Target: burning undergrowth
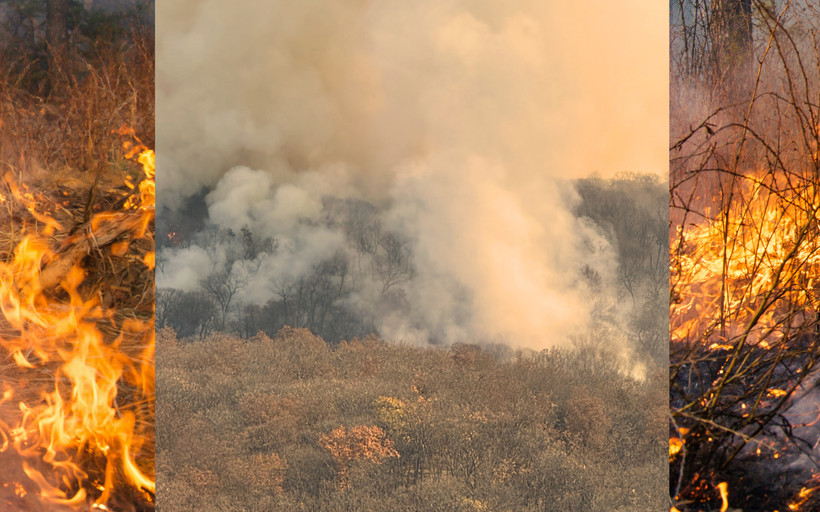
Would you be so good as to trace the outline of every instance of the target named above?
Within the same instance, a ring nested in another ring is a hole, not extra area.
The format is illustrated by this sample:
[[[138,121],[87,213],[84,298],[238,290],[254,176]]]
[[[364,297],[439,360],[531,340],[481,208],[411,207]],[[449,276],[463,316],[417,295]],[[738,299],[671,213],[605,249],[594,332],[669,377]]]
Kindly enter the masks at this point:
[[[3,195],[4,213],[19,239],[1,265],[0,305],[2,309],[3,393],[0,403],[0,465],[4,484],[0,493],[1,503],[23,510],[51,505],[82,510],[91,505],[114,510],[148,510],[153,500],[153,351],[152,290],[153,244],[149,228],[153,218],[153,154],[145,148],[137,148],[142,166],[130,167],[125,176],[133,175],[134,183],[124,182],[121,190],[109,190],[92,204],[84,203],[64,188],[60,193],[34,192],[17,175],[7,174]]]
[[[153,37],[145,24],[128,26],[129,16],[118,18],[82,11],[61,19],[74,29],[60,34],[48,29],[45,42],[37,23],[52,24],[34,10],[28,22],[0,38],[0,57],[5,69],[0,79],[0,369],[0,507],[5,510],[81,510],[146,511],[154,509],[154,371],[153,278],[154,158],[148,145],[153,145]],[[0,23],[15,25],[16,10],[4,11]]]
[[[817,378],[816,365],[820,356],[820,335],[818,331],[818,202],[814,182],[790,174],[785,181],[781,171],[732,177],[724,190],[730,190],[731,201],[716,213],[685,224],[673,242],[670,371],[670,387],[673,424],[670,452],[673,497],[699,502],[717,496],[715,484],[726,479],[736,494],[748,497],[743,509],[765,510],[770,506],[783,503],[809,485],[816,473],[818,432],[814,426],[820,406],[813,391]]]
[[[800,58],[817,45],[816,16],[816,1],[777,12],[755,6],[756,29],[767,36],[759,40],[760,66],[755,78],[746,82],[736,76],[728,93],[711,77],[699,85],[693,74],[672,75],[678,103],[673,102],[671,185],[670,408],[670,493],[678,510],[725,509],[730,506],[748,510],[810,510],[818,508],[817,482],[820,434],[816,425],[820,408],[816,388],[820,355],[820,215],[818,110],[809,98],[817,98],[818,70]],[[709,112],[689,125],[692,112]]]

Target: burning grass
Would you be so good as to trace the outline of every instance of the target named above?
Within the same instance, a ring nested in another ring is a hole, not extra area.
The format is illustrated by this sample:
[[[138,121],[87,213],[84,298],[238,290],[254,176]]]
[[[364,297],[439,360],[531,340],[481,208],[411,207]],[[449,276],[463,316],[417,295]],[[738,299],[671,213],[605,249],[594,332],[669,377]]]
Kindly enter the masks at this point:
[[[60,66],[50,69],[48,93],[31,86],[35,56],[28,67],[7,60],[0,82],[0,248],[0,381],[0,508],[16,510],[153,510],[154,473],[153,302],[153,218],[154,214],[153,153],[147,146],[153,139],[153,52],[149,41],[136,32],[116,43],[98,41],[95,51],[75,48],[60,55]]]
[[[747,510],[813,510],[820,506],[813,492],[820,467],[820,431],[815,426],[820,403],[815,390],[820,359],[820,195],[819,184],[820,112],[816,103],[820,69],[805,60],[806,50],[818,47],[816,19],[817,2],[808,2],[809,11],[793,9],[790,2],[780,14],[759,8],[759,24],[769,36],[760,47],[761,63],[744,102],[729,104],[739,93],[715,94],[721,89],[712,82],[693,86],[693,76],[673,76],[680,103],[672,108],[671,200],[672,240],[670,259],[671,282],[670,313],[670,493],[678,510],[737,507]],[[713,94],[713,102],[722,105],[695,122],[690,115],[706,104],[685,95],[691,89]]]

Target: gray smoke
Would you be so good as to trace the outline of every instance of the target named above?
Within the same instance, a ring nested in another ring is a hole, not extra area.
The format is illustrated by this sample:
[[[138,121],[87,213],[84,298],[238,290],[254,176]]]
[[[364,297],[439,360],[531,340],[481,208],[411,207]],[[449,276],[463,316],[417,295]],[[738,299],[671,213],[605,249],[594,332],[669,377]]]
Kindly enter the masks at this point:
[[[159,287],[196,289],[203,278],[225,266],[242,284],[238,300],[259,304],[276,297],[284,282],[304,276],[320,263],[339,255],[354,263],[350,276],[357,283],[345,306],[361,314],[370,312],[384,338],[414,342],[493,340],[539,349],[557,344],[587,325],[591,311],[588,284],[579,277],[582,268],[593,269],[605,283],[613,283],[616,264],[613,248],[596,228],[571,213],[579,198],[568,180],[595,172],[606,175],[625,170],[666,173],[667,94],[666,13],[662,3],[567,2],[472,0],[301,0],[256,0],[227,4],[210,0],[182,0],[158,5],[157,80],[158,199],[160,208],[179,209],[186,198],[206,189],[208,224],[189,247],[164,248],[156,277]],[[328,217],[338,203],[375,205],[375,212],[363,211],[361,218],[396,236],[410,249],[412,269],[394,284],[388,272],[356,271],[384,267],[345,228]],[[237,232],[244,227],[275,242],[275,249],[237,262],[230,257],[231,244],[206,233],[219,227]],[[382,309],[385,287],[401,288],[405,309]]]

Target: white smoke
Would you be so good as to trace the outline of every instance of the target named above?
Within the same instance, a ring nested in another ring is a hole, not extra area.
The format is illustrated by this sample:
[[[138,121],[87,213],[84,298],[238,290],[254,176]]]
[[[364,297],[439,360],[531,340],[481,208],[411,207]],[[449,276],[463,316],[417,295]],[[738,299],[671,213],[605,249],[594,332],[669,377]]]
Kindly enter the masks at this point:
[[[658,2],[613,3],[596,0],[573,2],[470,0],[301,0],[247,0],[227,5],[213,0],[182,0],[158,5],[157,80],[158,199],[161,207],[178,208],[184,198],[207,186],[209,223],[235,232],[244,227],[276,239],[277,251],[259,255],[253,268],[236,267],[249,280],[240,299],[258,304],[276,296],[277,282],[307,273],[314,264],[352,248],[342,231],[322,224],[324,198],[363,199],[380,207],[380,223],[410,241],[416,273],[403,285],[410,310],[407,314],[386,313],[377,321],[383,337],[408,341],[494,339],[538,349],[559,343],[589,320],[588,291],[577,276],[585,265],[611,281],[617,261],[603,237],[570,213],[577,198],[567,180],[595,172],[606,174],[627,170],[666,173],[666,11]],[[218,255],[219,249],[167,249],[157,286],[176,287],[203,279],[220,261],[202,262],[202,254]],[[359,283],[359,292],[350,299],[353,310],[373,309],[379,286],[375,283]]]

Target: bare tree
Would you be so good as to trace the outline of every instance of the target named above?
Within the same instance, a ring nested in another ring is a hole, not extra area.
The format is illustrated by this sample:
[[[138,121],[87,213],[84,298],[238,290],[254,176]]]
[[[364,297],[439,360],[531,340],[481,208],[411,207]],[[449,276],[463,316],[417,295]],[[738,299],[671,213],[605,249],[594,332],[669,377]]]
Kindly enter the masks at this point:
[[[711,34],[713,71],[714,76],[725,79],[730,89],[736,93],[747,92],[752,60],[752,0],[711,0],[711,19],[710,30]]]
[[[239,291],[241,291],[247,284],[247,278],[233,271],[233,267],[227,267],[224,269],[213,272],[206,278],[201,281],[200,285],[205,292],[210,296],[218,307],[219,315],[219,320],[217,325],[217,329],[224,332],[234,299]]]

